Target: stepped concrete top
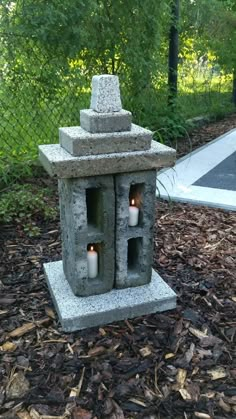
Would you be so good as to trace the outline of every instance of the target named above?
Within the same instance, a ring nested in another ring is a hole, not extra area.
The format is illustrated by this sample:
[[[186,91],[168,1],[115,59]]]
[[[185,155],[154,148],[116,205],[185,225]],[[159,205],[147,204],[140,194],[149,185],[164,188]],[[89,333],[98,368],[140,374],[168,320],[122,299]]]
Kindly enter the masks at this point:
[[[39,146],[40,160],[46,171],[52,176],[60,178],[75,178],[151,170],[167,166],[171,166],[174,162],[176,153],[173,149],[152,140],[152,132],[132,123],[132,113],[122,109],[118,77],[113,75],[99,75],[92,78],[91,110],[80,110],[81,126],[59,128],[60,144],[45,145]]]
[[[150,149],[142,151],[123,152],[117,153],[94,155],[75,157],[73,156],[58,144],[46,145],[39,146],[39,158],[46,171],[52,176],[56,176],[60,178],[69,178],[93,176],[138,171],[142,171],[156,169],[161,167],[173,165],[176,157],[176,150],[152,140]]]
[[[99,113],[119,112],[122,108],[121,100],[120,96],[119,81],[118,76],[113,75],[109,75],[99,75],[93,76],[92,81],[92,91],[90,108]]]

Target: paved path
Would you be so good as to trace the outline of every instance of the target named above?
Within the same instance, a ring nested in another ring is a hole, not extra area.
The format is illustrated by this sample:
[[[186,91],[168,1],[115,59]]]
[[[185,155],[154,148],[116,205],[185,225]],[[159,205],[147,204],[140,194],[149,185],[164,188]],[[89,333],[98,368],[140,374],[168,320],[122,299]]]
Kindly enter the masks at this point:
[[[236,210],[236,128],[213,141],[178,160],[173,168],[163,170],[158,173],[157,178],[157,195],[163,198],[181,202],[188,202],[194,204],[211,206],[231,210]]]

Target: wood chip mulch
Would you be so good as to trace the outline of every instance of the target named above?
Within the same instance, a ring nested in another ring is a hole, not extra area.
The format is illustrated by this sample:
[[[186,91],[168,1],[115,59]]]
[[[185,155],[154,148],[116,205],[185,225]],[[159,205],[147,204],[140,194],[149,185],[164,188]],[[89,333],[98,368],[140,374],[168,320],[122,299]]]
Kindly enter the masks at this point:
[[[178,158],[183,156],[198,148],[223,135],[231,130],[236,129],[236,115],[235,113],[226,117],[222,120],[217,121],[213,123],[209,123],[205,125],[201,128],[196,128],[192,130],[188,136],[184,139],[180,139],[175,142],[171,144],[177,151],[177,156]]]
[[[61,248],[59,220],[49,223],[36,219],[41,228],[41,235],[37,238],[28,238],[20,225],[0,225],[0,418],[41,419],[67,418],[78,419],[111,419],[138,418],[143,419],[194,418],[211,419],[236,418],[236,213],[217,209],[181,204],[169,204],[161,201],[157,202],[154,244],[154,267],[176,292],[178,297],[176,310],[141,317],[79,332],[67,334],[62,332],[45,281],[42,268],[43,263],[61,259]]]

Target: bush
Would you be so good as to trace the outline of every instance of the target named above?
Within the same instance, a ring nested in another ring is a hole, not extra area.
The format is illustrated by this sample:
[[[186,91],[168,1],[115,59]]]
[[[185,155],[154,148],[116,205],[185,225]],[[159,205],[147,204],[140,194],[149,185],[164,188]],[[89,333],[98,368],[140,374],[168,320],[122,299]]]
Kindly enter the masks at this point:
[[[58,211],[52,204],[50,206],[50,197],[51,191],[46,188],[36,188],[32,185],[28,184],[24,185],[14,185],[13,190],[4,192],[0,197],[0,223],[10,223],[12,222],[21,224],[26,233],[31,236],[35,236],[40,234],[40,229],[37,225],[35,220],[37,220],[39,216],[45,220],[53,220],[57,217]]]

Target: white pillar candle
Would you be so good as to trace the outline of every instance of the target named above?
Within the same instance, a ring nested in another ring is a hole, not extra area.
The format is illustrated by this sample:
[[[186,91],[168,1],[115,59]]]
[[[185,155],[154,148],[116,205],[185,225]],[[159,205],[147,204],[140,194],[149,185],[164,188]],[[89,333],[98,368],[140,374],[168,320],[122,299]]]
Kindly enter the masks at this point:
[[[135,201],[133,198],[131,201],[131,206],[129,206],[129,223],[128,221],[129,226],[134,226],[138,225],[139,212],[139,208],[135,206]]]
[[[92,245],[90,249],[87,253],[88,272],[88,278],[95,278],[98,274],[98,253],[95,251],[93,246]]]

